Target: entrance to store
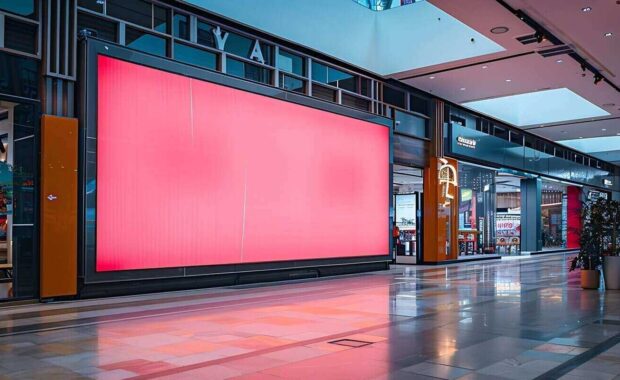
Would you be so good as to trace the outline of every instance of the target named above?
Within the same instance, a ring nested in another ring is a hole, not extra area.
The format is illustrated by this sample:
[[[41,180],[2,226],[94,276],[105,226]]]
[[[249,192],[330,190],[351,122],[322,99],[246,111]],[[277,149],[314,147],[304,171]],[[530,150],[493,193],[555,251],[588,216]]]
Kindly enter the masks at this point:
[[[36,166],[35,143],[35,107],[31,104],[22,104],[0,99],[0,300],[19,298],[35,297],[38,290],[37,283],[38,275],[38,257],[34,253],[35,199],[35,170]]]
[[[423,186],[423,170],[417,168],[400,165],[394,165],[393,170],[393,202],[394,208],[393,243],[393,248],[396,264],[414,264],[421,262],[422,242],[422,222]]]

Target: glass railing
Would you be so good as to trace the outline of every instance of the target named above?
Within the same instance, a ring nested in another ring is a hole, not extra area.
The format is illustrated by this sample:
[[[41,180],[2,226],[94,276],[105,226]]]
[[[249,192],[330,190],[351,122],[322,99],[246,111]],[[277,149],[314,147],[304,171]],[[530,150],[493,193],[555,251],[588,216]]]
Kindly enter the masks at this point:
[[[424,0],[352,0],[355,2],[365,7],[375,11],[379,11],[386,10],[423,1]]]

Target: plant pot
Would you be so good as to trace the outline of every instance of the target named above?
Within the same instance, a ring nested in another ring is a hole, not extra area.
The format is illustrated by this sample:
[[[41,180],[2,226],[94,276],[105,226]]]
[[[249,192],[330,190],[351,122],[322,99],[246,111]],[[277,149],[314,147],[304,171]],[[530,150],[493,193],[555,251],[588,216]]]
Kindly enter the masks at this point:
[[[611,290],[620,290],[620,256],[605,256],[604,259],[603,267],[605,283],[605,288]]]
[[[598,289],[600,282],[600,272],[597,270],[589,270],[581,269],[580,273],[581,277],[581,287],[584,289]]]

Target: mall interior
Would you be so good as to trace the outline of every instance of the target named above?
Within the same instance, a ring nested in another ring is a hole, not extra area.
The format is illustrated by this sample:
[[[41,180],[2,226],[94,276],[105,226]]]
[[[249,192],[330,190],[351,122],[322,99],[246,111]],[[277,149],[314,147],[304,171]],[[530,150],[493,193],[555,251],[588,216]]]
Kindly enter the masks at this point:
[[[608,0],[77,0],[0,0],[0,379],[123,379],[128,378],[289,379],[620,379],[620,235],[620,1]]]

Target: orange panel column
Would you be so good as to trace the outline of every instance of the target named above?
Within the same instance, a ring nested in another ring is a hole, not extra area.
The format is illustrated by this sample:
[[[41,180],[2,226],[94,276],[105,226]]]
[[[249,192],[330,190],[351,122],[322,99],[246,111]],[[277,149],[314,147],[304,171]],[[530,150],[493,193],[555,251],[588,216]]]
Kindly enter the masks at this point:
[[[458,163],[455,159],[430,157],[429,165],[424,172],[424,240],[423,257],[425,264],[457,259],[458,255],[457,225],[458,217],[458,186],[457,182],[458,168]]]
[[[77,291],[77,179],[78,153],[78,119],[43,115],[41,126],[42,131],[41,150],[41,210],[40,249],[40,298],[47,298],[76,295]]]

